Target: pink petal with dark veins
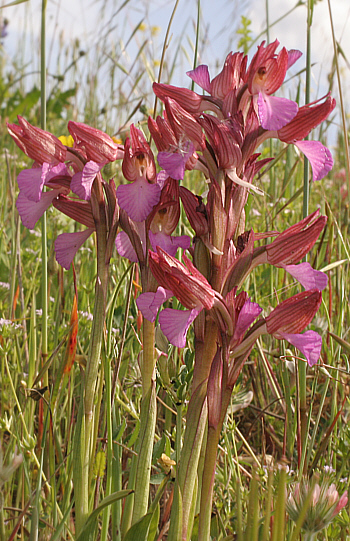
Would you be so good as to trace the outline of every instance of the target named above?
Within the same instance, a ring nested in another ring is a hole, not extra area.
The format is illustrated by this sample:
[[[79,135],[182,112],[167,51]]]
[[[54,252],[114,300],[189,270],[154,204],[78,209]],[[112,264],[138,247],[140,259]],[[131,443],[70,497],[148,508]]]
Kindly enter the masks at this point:
[[[57,262],[64,268],[68,271],[74,258],[76,253],[79,249],[84,243],[90,235],[94,232],[94,228],[89,228],[83,231],[72,233],[66,233],[59,235],[56,239],[54,244],[55,248]]]
[[[267,95],[260,92],[258,99],[258,109],[261,125],[264,129],[271,130],[279,130],[294,118],[298,111],[298,107],[297,103],[288,99]]]
[[[317,289],[321,291],[327,286],[328,282],[328,276],[321,271],[315,270],[311,266],[308,262],[304,262],[297,265],[283,265],[282,267],[298,281],[306,290]]]
[[[163,333],[171,343],[177,347],[183,348],[186,344],[186,337],[188,329],[191,324],[197,316],[200,310],[196,309],[188,310],[177,310],[166,308],[159,314],[159,321],[161,329]]]
[[[193,70],[186,72],[186,76],[187,75],[199,86],[204,90],[210,93],[210,77],[208,67],[207,65],[199,65]]]
[[[316,364],[320,356],[322,344],[322,339],[320,335],[314,331],[309,330],[303,334],[289,334],[281,333],[282,338],[286,340],[300,350],[302,354],[306,357],[309,366]]]
[[[141,177],[131,184],[119,185],[117,189],[117,195],[119,206],[124,210],[125,210],[131,219],[138,222],[144,221],[150,213],[154,206],[159,202],[161,190],[158,184],[149,184],[146,179]]]
[[[321,180],[332,169],[333,165],[333,159],[330,150],[326,147],[319,141],[309,141],[298,141],[293,143],[301,150],[310,162],[312,170],[313,176],[313,181]]]

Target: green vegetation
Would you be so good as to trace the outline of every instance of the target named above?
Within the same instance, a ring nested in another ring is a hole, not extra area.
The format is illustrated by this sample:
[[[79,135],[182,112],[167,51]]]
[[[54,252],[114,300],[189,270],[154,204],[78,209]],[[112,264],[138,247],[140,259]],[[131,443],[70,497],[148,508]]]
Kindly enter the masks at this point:
[[[86,367],[89,356],[98,267],[95,236],[90,237],[74,258],[74,270],[65,271],[55,260],[54,241],[60,233],[81,231],[81,226],[52,207],[46,213],[46,232],[39,223],[32,231],[22,226],[16,207],[18,172],[34,163],[18,150],[7,131],[6,122],[16,122],[16,115],[24,116],[33,126],[43,125],[39,75],[28,78],[27,68],[19,55],[13,59],[1,58],[0,89],[0,158],[2,163],[0,184],[0,541],[21,540],[157,541],[166,540],[174,492],[174,477],[184,437],[195,361],[194,335],[190,329],[185,349],[165,345],[168,357],[163,356],[164,337],[155,332],[157,360],[155,387],[156,414],[147,510],[135,513],[133,487],[138,454],[143,452],[138,433],[147,433],[143,419],[153,416],[152,392],[145,388],[144,341],[136,300],[142,284],[139,268],[114,252],[109,263],[110,280],[106,290],[106,320],[103,324],[93,399],[94,414],[90,425],[91,458],[84,482],[89,490],[85,513],[77,530],[74,485],[79,452],[84,452],[82,425],[82,387],[86,382]],[[344,541],[350,539],[350,508],[348,504],[315,534],[301,531],[305,515],[310,520],[312,492],[319,483],[334,483],[340,496],[349,490],[350,448],[349,397],[350,311],[350,242],[348,132],[345,104],[334,94],[338,104],[332,115],[315,130],[312,138],[326,144],[330,131],[334,140],[334,119],[344,119],[337,129],[333,169],[323,180],[310,184],[309,213],[319,208],[329,221],[308,257],[313,267],[328,274],[328,285],[322,294],[322,304],[310,327],[322,336],[322,355],[316,366],[306,368],[305,380],[299,376],[305,361],[293,346],[269,336],[259,338],[236,382],[219,439],[210,534],[215,541],[294,541],[301,539]],[[148,21],[146,6],[138,24],[131,29],[119,22],[121,37],[111,50],[107,47],[111,27],[106,26],[95,52],[94,63],[78,43],[62,43],[57,58],[57,74],[48,74],[46,126],[52,134],[68,136],[67,120],[78,120],[100,129],[124,142],[131,123],[142,127],[147,134],[147,118],[155,109],[152,82],[158,80],[160,62],[151,43],[162,38]],[[265,196],[250,193],[246,207],[246,230],[280,232],[302,219],[305,208],[304,157],[292,146],[275,139],[261,147],[262,157],[276,158],[260,171],[257,181]],[[277,303],[301,291],[301,286],[281,268],[261,265],[246,280],[244,288],[267,315]],[[161,82],[178,85],[176,78],[184,57],[193,61],[195,44],[200,48],[205,22],[198,16],[197,35],[189,23],[179,43],[165,43]],[[243,16],[235,39],[251,58],[261,40],[252,33],[250,20]],[[303,476],[310,479],[295,520],[285,500]],[[186,171],[183,185],[202,195],[208,187],[199,171]],[[332,91],[344,53],[335,43],[334,62],[322,75]],[[124,182],[119,161],[104,166],[103,178]],[[47,251],[47,321],[43,316],[43,249]],[[200,496],[189,513],[193,522],[192,541],[198,541]],[[194,236],[183,211],[175,234]],[[296,76],[294,100],[301,103],[305,72]],[[119,21],[128,21],[128,0],[118,8]],[[70,345],[77,329],[77,345],[73,367]],[[199,458],[199,472],[204,468],[204,450]],[[301,407],[304,384],[306,412]],[[74,309],[77,291],[77,320]],[[301,438],[301,424],[306,436]]]

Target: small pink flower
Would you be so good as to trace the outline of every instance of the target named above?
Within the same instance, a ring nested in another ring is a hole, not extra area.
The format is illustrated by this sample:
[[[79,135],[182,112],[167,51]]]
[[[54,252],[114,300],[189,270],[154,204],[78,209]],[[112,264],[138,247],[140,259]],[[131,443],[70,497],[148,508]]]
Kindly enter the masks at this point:
[[[299,519],[302,512],[304,519],[302,525],[302,529],[306,532],[315,535],[329,525],[334,518],[348,502],[348,496],[346,491],[340,498],[334,482],[329,485],[328,479],[323,479],[320,483],[318,475],[316,475],[317,482],[313,482],[309,480],[303,480],[299,483],[296,483],[287,500],[286,507],[290,518],[296,523]],[[310,491],[312,491],[309,507],[305,509],[306,500],[310,499]]]
[[[122,167],[125,178],[131,182],[131,184],[119,185],[117,189],[117,196],[119,205],[121,209],[125,210],[131,219],[137,222],[141,222],[145,220],[158,202],[160,198],[161,190],[160,186],[156,182],[156,169],[153,154],[142,132],[132,125],[130,129],[130,138],[126,139],[124,157]]]
[[[260,45],[248,69],[248,87],[249,91],[254,97],[262,127],[268,130],[278,130],[290,122],[296,115],[298,111],[298,104],[285,98],[271,96],[279,89],[283,82],[288,68],[296,59],[296,54],[290,55],[284,47],[277,55],[275,52],[279,44],[277,40],[265,47],[265,41]]]

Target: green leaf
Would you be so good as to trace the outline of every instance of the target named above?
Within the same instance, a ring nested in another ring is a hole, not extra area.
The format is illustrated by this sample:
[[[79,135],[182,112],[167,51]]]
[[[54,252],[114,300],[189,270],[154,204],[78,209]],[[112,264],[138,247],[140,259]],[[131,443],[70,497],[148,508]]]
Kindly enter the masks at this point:
[[[166,442],[166,437],[164,433],[161,438],[158,440],[154,446],[153,451],[152,461],[155,462],[159,459],[164,451]]]
[[[150,483],[154,485],[160,485],[166,476],[164,473],[157,473],[159,474],[152,475],[150,479]]]
[[[132,493],[132,490],[122,490],[117,492],[116,492],[103,499],[99,506],[91,513],[84,527],[80,533],[76,541],[95,541],[95,530],[97,523],[97,517],[105,507],[111,505],[117,501],[126,497]]]
[[[125,445],[126,443],[128,447],[131,448],[136,441],[139,433],[140,427],[140,423],[141,422],[137,421],[134,429],[129,439],[126,439]]]
[[[3,8],[9,7],[20,4],[26,2],[30,1],[28,0],[14,0],[14,1],[4,5],[0,6],[0,9]]]
[[[148,513],[145,515],[129,529],[125,536],[124,541],[135,541],[146,540],[148,535],[149,527],[154,513]],[[85,541],[85,537],[84,540]]]
[[[66,523],[70,515],[74,500],[72,500],[65,513],[61,521],[58,525],[55,531],[52,536],[51,535],[50,541],[59,541],[60,538],[61,540],[61,534]]]
[[[339,344],[349,353],[350,353],[350,343],[349,343],[331,332],[329,332],[329,335]]]
[[[125,418],[123,418],[122,424],[118,426],[116,430],[116,434],[113,433],[113,440],[117,442],[120,442],[123,434],[127,426]]]
[[[160,508],[159,503],[158,503],[154,512],[153,511],[152,519],[150,524],[149,531],[147,539],[147,541],[154,541],[156,537],[157,533],[159,520],[160,516]]]
[[[319,270],[323,271],[321,272],[326,272],[335,268],[343,264],[344,263],[348,262],[348,259],[342,259],[344,260],[339,260],[330,264],[326,266]]]

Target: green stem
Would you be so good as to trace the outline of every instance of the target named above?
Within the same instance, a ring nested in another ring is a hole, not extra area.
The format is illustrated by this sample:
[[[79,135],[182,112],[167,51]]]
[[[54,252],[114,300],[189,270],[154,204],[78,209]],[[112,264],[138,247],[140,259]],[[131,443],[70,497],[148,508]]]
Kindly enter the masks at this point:
[[[179,0],[176,0],[171,16],[169,21],[163,46],[162,53],[159,70],[158,78],[158,82],[159,84],[161,80],[164,63],[165,58],[165,54],[169,45],[170,30],[171,28],[172,22],[176,12],[179,2]],[[153,113],[153,118],[156,118],[157,111],[157,107],[158,99],[156,95],[155,99]]]
[[[151,384],[154,379],[155,357],[154,352],[155,332],[155,328],[154,324],[146,319],[143,319],[143,350],[141,366],[142,384],[142,394],[143,398],[148,394]]]
[[[298,369],[300,401],[300,434],[302,450],[303,455],[303,449],[307,442],[306,431],[307,433],[307,402],[306,379],[307,364],[303,361],[298,361]],[[306,63],[306,80],[305,103],[309,103],[310,99],[311,66],[311,30],[313,11],[313,5],[312,0],[308,0],[307,19],[307,40]],[[305,158],[304,165],[303,201],[303,218],[307,216],[309,212],[309,162]]]
[[[196,35],[195,48],[193,66],[193,71],[197,66],[198,49],[199,41],[199,35],[200,19],[200,15],[201,5],[200,0],[197,0],[197,14]],[[191,86],[192,91],[194,91],[194,86],[195,84],[193,80]]]
[[[140,365],[142,380],[142,399],[140,421],[140,432],[138,442],[138,451],[137,468],[135,484],[134,503],[132,525],[147,513],[149,496],[149,489],[152,457],[156,419],[156,395],[154,370],[155,364],[154,346],[155,336],[154,323],[144,319],[143,324],[143,348],[142,357]]]
[[[48,315],[48,288],[47,265],[47,241],[46,218],[46,213],[44,213],[41,219],[42,254],[42,274],[41,278],[42,294],[42,352],[43,364],[45,363],[48,351],[47,327]],[[41,25],[41,128],[45,130],[46,128],[46,52],[45,48],[46,40],[46,10],[47,0],[42,0]],[[44,380],[44,386],[48,386],[48,375],[46,371],[46,381]]]
[[[346,174],[348,189],[348,193],[350,193],[350,160],[349,145],[347,133],[347,126],[346,113],[344,104],[343,100],[342,83],[342,78],[340,74],[338,59],[338,49],[336,41],[330,0],[328,0],[329,19],[331,26],[334,55],[337,76],[338,90],[339,94],[340,108],[342,120],[342,125],[345,155]]]
[[[89,513],[89,471],[94,450],[92,445],[93,441],[94,412],[100,357],[104,330],[109,266],[106,260],[106,247],[107,231],[105,207],[101,185],[96,177],[93,186],[93,196],[95,208],[95,216],[97,243],[97,274],[95,290],[95,300],[89,352],[86,369],[84,385],[82,387],[82,399],[84,411],[80,413],[78,420],[80,424],[77,429],[77,435],[74,447],[74,455],[76,463],[73,474],[75,489],[76,528],[78,536],[86,521]]]
[[[170,526],[168,536],[168,541],[190,540],[191,534],[190,527],[192,506],[197,477],[198,465],[207,419],[206,397],[207,387],[207,380],[210,372],[211,364],[217,349],[217,325],[208,320],[206,327],[205,336],[205,342],[201,344],[196,344],[196,356],[192,386],[192,392],[187,411],[184,439],[180,462],[177,467],[177,474],[174,492],[174,500],[171,513]]]
[[[5,521],[3,509],[3,497],[1,491],[0,493],[0,541],[6,541],[6,534]]]
[[[213,492],[215,475],[217,452],[221,429],[221,425],[216,428],[212,427],[208,427],[208,432],[206,448],[206,452],[203,473],[201,495],[199,521],[199,531],[198,538],[202,541],[210,541],[210,532]]]
[[[107,465],[106,486],[104,494],[105,497],[109,496],[112,492],[113,478],[113,444],[112,421],[111,387],[111,366],[110,359],[107,358],[107,355],[103,355],[104,359],[104,369],[105,387],[106,385],[104,400],[105,398],[106,410],[107,438]],[[109,522],[111,511],[111,506],[107,506],[104,510],[103,514],[101,534],[100,539],[104,541],[108,540],[108,534]]]
[[[140,431],[138,443],[138,454],[134,498],[134,504],[132,522],[134,524],[147,513],[148,508],[150,479],[153,448],[157,409],[156,406],[156,393],[155,382],[153,379],[148,389],[147,395],[143,397],[141,406],[140,425]]]

